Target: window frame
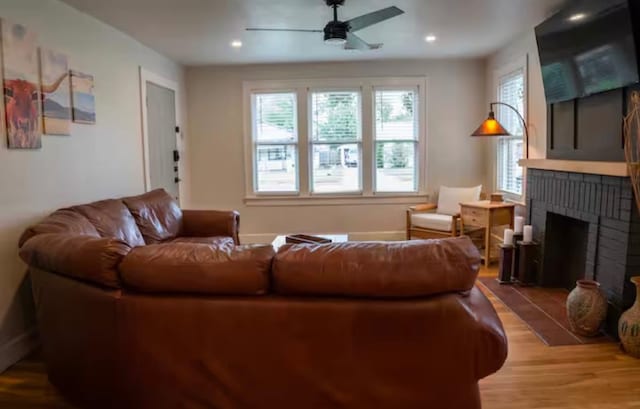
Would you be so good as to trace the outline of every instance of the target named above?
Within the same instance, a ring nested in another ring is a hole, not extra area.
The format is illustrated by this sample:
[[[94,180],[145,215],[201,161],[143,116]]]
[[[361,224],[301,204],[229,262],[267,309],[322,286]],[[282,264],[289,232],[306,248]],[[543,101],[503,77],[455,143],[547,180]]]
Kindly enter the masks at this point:
[[[286,151],[287,146],[293,146],[295,150],[295,159],[296,169],[299,169],[299,139],[300,141],[298,118],[298,105],[297,100],[298,96],[295,90],[288,90],[284,89],[277,91],[265,91],[253,92],[251,95],[251,117],[253,118],[256,112],[256,101],[258,95],[293,94],[294,98],[294,110],[293,114],[296,120],[294,131],[296,137],[295,141],[283,141],[261,142],[257,141],[257,135],[256,124],[252,119],[251,127],[252,171],[252,189],[258,195],[265,195],[284,196],[296,194],[300,191],[300,172],[296,171],[295,189],[290,191],[258,191],[258,148],[261,146],[284,146]]]
[[[500,102],[500,85],[501,79],[512,74],[517,71],[522,70],[524,83],[523,90],[523,110],[522,115],[528,126],[528,90],[529,86],[528,67],[528,53],[523,56],[515,59],[511,62],[494,71],[494,88],[493,101]],[[519,194],[501,189],[500,182],[501,163],[499,163],[500,157],[499,148],[500,150],[500,141],[511,140],[521,140],[526,144],[526,139],[523,128],[523,136],[501,136],[495,141],[493,151],[493,181],[496,192],[502,193],[506,200],[517,202],[522,202],[524,198],[526,190],[526,168],[523,168],[522,193]],[[499,106],[494,107],[497,117],[499,121]],[[523,155],[521,159],[525,158],[526,146],[523,145]]]
[[[427,194],[427,103],[428,81],[426,77],[370,77],[362,78],[243,81],[243,102],[245,183],[245,204],[259,206],[367,204],[372,203],[415,203],[422,202]],[[360,112],[361,124],[360,153],[361,167],[360,182],[361,192],[312,192],[312,154],[313,144],[323,144],[323,142],[313,142],[311,132],[311,92],[334,91],[360,90]],[[253,177],[256,167],[253,146],[253,114],[252,101],[254,93],[275,93],[296,91],[298,143],[297,157],[298,173],[298,191],[274,194],[273,192],[256,192]],[[395,89],[415,89],[418,112],[416,116],[418,136],[416,154],[416,192],[375,192],[375,183],[375,90],[380,88]]]
[[[407,193],[412,194],[420,192],[420,160],[419,156],[420,152],[420,139],[421,127],[420,114],[421,106],[419,86],[410,87],[388,86],[374,86],[372,91],[373,103],[373,118],[374,122],[372,139],[373,139],[374,158],[373,169],[373,188],[374,194],[403,194]],[[414,132],[416,132],[416,138],[408,140],[407,139],[397,140],[379,140],[377,136],[377,124],[376,120],[377,108],[375,95],[377,91],[386,91],[410,91],[415,93],[414,106],[414,121]],[[377,167],[375,157],[377,153],[377,145],[386,143],[414,143],[414,189],[411,191],[377,191]]]

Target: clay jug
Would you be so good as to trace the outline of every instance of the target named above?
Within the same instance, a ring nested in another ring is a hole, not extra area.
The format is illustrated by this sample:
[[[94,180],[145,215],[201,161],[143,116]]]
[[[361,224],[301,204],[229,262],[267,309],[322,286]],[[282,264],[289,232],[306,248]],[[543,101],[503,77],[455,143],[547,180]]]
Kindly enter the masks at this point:
[[[640,276],[630,278],[631,282],[636,285],[636,297],[635,302],[632,307],[621,315],[618,328],[619,334],[624,350],[630,355],[636,358],[640,358]]]
[[[571,329],[576,334],[589,337],[598,335],[602,324],[606,317],[607,307],[607,302],[606,298],[600,290],[600,284],[592,280],[578,280],[576,288],[568,295],[566,306],[568,318]]]

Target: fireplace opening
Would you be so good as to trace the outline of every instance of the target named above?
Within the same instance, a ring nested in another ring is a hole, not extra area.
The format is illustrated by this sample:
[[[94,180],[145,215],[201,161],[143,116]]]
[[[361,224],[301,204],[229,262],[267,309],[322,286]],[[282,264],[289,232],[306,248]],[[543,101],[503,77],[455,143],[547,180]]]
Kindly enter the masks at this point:
[[[589,227],[588,223],[577,219],[554,213],[548,213],[546,224],[544,266],[544,286],[561,287],[571,291],[574,287],[577,280],[585,278],[585,274],[587,255],[588,233]]]

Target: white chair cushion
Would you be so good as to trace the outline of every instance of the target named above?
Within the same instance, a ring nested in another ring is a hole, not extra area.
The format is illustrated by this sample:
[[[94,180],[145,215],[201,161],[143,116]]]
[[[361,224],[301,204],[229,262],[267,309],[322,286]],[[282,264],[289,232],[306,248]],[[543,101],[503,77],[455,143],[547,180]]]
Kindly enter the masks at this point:
[[[446,215],[435,213],[416,213],[411,215],[411,222],[412,226],[427,229],[440,231],[445,232],[451,232],[452,230],[453,217],[450,215]]]
[[[478,186],[467,188],[456,188],[441,186],[438,199],[437,210],[438,214],[453,215],[460,213],[460,203],[479,201],[482,188],[482,184]]]

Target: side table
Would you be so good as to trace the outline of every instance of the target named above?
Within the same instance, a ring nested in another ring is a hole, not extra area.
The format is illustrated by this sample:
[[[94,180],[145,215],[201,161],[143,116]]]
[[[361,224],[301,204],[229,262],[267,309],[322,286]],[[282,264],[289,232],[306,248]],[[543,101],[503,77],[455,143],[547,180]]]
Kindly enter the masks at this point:
[[[489,266],[491,259],[492,228],[507,225],[512,229],[514,228],[515,204],[504,202],[492,202],[487,200],[477,202],[461,203],[461,234],[465,234],[465,228],[481,228],[485,230],[484,243],[484,260],[485,266]]]

